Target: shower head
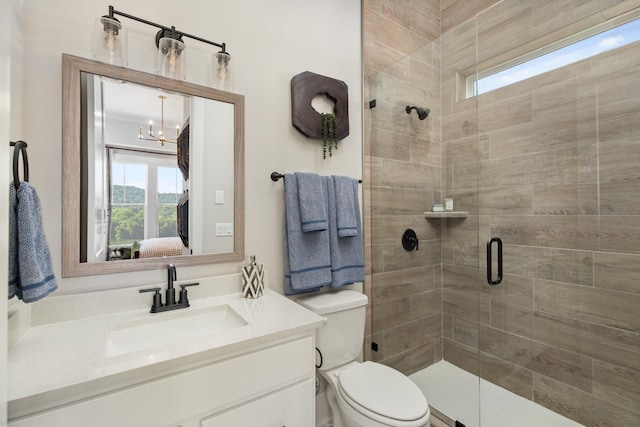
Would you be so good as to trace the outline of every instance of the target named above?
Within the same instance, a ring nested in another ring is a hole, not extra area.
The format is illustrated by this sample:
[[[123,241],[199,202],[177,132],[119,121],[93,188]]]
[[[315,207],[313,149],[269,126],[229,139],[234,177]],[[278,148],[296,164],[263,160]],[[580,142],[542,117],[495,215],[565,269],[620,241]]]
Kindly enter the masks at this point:
[[[410,114],[412,109],[416,109],[418,116],[420,120],[423,120],[429,115],[430,111],[428,108],[424,108],[412,106],[406,106],[405,111],[409,114]]]

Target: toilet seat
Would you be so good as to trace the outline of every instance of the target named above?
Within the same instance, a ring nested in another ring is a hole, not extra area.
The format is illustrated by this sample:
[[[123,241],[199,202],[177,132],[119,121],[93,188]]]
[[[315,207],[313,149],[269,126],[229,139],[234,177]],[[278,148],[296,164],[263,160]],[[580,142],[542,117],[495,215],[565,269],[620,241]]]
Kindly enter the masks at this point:
[[[338,389],[340,394],[347,403],[358,412],[367,417],[385,424],[399,426],[423,426],[428,419],[430,413],[427,401],[420,389],[408,378],[399,372],[385,365],[373,362],[356,363],[339,372],[337,377]]]

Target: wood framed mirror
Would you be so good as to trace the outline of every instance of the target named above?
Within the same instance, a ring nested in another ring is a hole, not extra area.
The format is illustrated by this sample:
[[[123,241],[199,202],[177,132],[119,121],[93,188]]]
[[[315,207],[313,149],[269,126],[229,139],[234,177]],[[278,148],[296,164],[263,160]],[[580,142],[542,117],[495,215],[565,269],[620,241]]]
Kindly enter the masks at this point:
[[[62,276],[67,277],[107,274],[163,268],[169,263],[179,266],[242,261],[244,257],[244,96],[64,54],[63,59],[63,125],[62,129],[63,179],[63,206]]]

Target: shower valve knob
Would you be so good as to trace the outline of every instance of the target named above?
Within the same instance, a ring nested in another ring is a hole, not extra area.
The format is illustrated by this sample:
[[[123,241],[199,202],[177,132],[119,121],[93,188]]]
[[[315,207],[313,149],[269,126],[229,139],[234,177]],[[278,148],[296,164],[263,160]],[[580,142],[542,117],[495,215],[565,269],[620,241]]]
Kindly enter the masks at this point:
[[[402,244],[403,248],[407,251],[418,250],[419,246],[419,241],[415,232],[413,229],[406,229],[402,237]]]

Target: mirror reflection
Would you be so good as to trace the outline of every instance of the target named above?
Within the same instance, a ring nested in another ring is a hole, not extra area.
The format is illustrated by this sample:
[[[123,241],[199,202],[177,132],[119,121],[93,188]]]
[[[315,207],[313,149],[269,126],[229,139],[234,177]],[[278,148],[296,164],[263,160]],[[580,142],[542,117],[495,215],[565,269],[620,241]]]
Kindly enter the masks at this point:
[[[83,146],[86,146],[87,184],[85,201],[87,222],[86,233],[81,234],[87,249],[80,254],[89,262],[226,252],[233,251],[233,203],[225,203],[225,199],[233,200],[233,104],[176,93],[87,73],[82,73],[83,90],[86,100],[86,122],[82,128]],[[195,181],[211,183],[211,187],[204,193],[202,184],[190,189]],[[195,161],[190,162],[192,149]]]
[[[65,208],[77,221],[65,214],[66,229],[77,228],[77,238],[68,243],[79,248],[77,255],[64,263],[67,275],[91,274],[152,268],[159,264],[187,259],[187,264],[206,262],[227,261],[242,257],[242,225],[237,218],[243,218],[241,198],[243,194],[240,144],[242,135],[237,110],[242,107],[241,96],[81,59],[68,57],[84,65],[91,64],[99,70],[78,66],[78,108],[65,100],[65,117],[73,119],[63,125],[75,128],[79,132],[66,132],[67,136],[77,133],[78,139],[65,137],[64,146],[78,144],[80,171],[77,184],[76,211],[71,205]],[[73,188],[75,177],[66,173],[68,169],[77,170],[77,163],[65,156],[65,177]],[[232,99],[219,99],[219,94],[228,94]]]

